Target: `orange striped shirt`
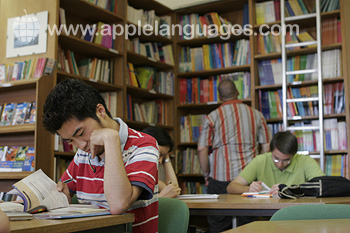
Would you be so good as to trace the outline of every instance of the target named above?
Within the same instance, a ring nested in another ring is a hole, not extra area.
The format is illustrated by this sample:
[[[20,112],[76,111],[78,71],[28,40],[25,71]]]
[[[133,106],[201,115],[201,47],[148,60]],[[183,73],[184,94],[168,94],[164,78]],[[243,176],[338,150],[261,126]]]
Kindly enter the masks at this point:
[[[230,181],[237,177],[247,164],[257,155],[259,144],[269,143],[271,138],[271,134],[267,126],[266,121],[261,112],[243,103],[239,100],[231,100],[225,102],[218,108],[210,113],[206,118],[202,125],[199,139],[198,146],[205,146],[212,147],[212,152],[210,160],[210,177],[216,180],[223,181]]]

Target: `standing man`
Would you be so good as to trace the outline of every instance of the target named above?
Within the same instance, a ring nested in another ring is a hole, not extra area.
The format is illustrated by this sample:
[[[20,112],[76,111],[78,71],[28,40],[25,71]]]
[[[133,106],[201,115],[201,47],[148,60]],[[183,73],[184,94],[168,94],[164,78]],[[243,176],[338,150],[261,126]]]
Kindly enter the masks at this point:
[[[43,124],[48,131],[59,134],[65,140],[79,148],[72,161],[61,178],[62,181],[72,181],[68,183],[58,182],[58,191],[64,192],[71,203],[71,197],[76,193],[79,203],[94,203],[109,209],[112,214],[122,214],[126,212],[135,214],[135,221],[132,226],[132,231],[138,233],[148,232],[153,233],[158,232],[158,198],[156,194],[158,185],[158,172],[157,168],[159,155],[157,143],[153,137],[130,128],[119,118],[113,119],[105,104],[104,100],[97,90],[81,81],[68,79],[57,84],[48,96],[44,105]]]
[[[215,194],[220,194],[227,193],[227,186],[244,168],[257,154],[264,153],[269,151],[269,144],[271,136],[267,126],[266,121],[261,112],[248,106],[237,99],[239,93],[233,82],[229,79],[225,79],[219,84],[218,88],[220,100],[224,102],[220,106],[220,107],[210,113],[203,122],[198,144],[198,153],[201,167],[204,174],[205,181],[208,185],[208,193]],[[210,233],[219,232],[232,228],[232,217],[228,216],[208,216],[208,220],[210,227]],[[209,147],[211,147],[211,158],[209,164]]]

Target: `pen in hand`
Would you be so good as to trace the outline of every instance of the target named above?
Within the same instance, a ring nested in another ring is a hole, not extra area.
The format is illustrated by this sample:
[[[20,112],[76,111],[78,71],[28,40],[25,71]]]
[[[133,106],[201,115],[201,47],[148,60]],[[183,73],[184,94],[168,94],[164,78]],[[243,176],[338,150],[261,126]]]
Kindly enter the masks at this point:
[[[261,184],[263,188],[264,189],[268,191],[272,190],[271,189],[271,188],[267,186],[263,181]]]

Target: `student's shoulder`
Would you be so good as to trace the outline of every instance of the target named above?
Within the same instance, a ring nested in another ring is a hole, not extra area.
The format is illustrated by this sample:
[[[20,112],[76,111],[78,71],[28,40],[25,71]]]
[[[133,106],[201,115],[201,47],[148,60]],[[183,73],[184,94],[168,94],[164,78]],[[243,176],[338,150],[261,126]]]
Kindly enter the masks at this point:
[[[132,129],[129,128],[128,136],[127,141],[127,147],[134,146],[140,147],[141,146],[151,146],[156,147],[157,143],[156,139],[153,137],[145,133]]]

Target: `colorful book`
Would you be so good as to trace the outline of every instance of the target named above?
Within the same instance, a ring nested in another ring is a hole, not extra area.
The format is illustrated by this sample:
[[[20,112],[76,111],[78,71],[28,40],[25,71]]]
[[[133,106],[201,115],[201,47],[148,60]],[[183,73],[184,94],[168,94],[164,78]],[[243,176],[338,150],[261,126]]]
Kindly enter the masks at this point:
[[[6,126],[11,125],[13,118],[17,103],[8,103],[6,104],[5,105],[2,113],[0,125]]]

